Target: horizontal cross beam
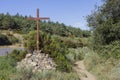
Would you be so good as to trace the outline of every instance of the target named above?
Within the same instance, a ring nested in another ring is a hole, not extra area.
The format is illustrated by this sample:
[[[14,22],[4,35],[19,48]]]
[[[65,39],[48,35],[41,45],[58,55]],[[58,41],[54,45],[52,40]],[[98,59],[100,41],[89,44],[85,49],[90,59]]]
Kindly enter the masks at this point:
[[[50,18],[46,17],[39,18],[35,18],[31,17],[32,18],[26,18],[29,20],[50,20]]]

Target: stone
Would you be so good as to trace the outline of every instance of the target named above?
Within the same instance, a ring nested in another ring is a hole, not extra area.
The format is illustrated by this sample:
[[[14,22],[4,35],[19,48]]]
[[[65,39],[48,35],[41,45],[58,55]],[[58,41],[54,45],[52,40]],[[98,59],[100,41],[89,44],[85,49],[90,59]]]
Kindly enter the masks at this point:
[[[30,59],[24,62],[28,63],[30,63],[34,62]]]
[[[45,55],[44,53],[39,53],[42,51],[36,52],[38,51],[34,51],[33,54],[27,54],[25,58],[20,62],[17,63],[17,68],[22,68],[20,69],[25,68],[30,68],[34,71],[32,72],[39,72],[45,70],[55,70],[56,69],[56,65],[53,60],[52,58],[48,57],[48,54]]]
[[[27,58],[31,57],[33,55],[31,54],[27,54],[26,57]]]

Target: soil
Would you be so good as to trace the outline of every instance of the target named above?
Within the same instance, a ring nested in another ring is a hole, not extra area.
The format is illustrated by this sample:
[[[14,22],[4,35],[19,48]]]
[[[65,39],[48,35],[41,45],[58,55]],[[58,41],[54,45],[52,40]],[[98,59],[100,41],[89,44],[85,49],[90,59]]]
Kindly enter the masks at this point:
[[[73,68],[77,73],[80,79],[81,80],[97,80],[95,76],[86,70],[84,63],[84,61],[77,61],[76,63],[75,61],[75,66]]]

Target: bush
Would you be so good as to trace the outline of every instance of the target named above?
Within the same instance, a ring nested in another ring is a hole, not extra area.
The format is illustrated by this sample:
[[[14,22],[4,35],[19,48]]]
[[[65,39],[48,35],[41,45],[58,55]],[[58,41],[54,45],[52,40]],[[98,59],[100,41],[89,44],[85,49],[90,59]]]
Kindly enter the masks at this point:
[[[110,55],[110,54],[101,53],[103,50],[103,53],[106,49],[107,48],[103,48],[100,53],[99,51],[95,52],[94,51],[89,49],[84,50],[86,51],[86,54],[84,60],[87,70],[91,71],[93,73],[97,76],[98,80],[119,80],[120,77],[118,75],[120,74],[119,71],[119,59],[115,57]],[[106,53],[110,51],[114,51],[112,49],[113,47],[114,49],[113,44],[110,45],[112,45],[111,49],[109,45],[110,50],[109,48],[109,50],[107,49]],[[114,53],[111,54],[114,55]],[[115,43],[117,42],[112,42]],[[117,47],[116,50],[117,52]]]
[[[12,44],[9,40],[7,36],[2,34],[0,34],[0,45],[8,45]]]
[[[91,36],[91,32],[87,30],[84,30],[82,31],[83,37],[87,37],[86,38]]]
[[[27,51],[19,50],[14,50],[8,55],[16,61],[21,61],[24,57],[25,59],[25,57],[27,53]]]
[[[111,45],[102,46],[98,51],[101,56],[107,59],[113,57],[111,58],[119,59],[120,57],[120,41],[115,41],[110,44]]]
[[[0,80],[10,80],[10,76],[12,76],[13,75],[15,71],[16,61],[13,59],[7,56],[5,57],[0,57]]]
[[[0,34],[0,45],[10,45],[18,42],[18,39],[16,38],[12,35],[8,34],[6,35]]]
[[[75,38],[65,37],[58,37],[58,39],[59,39],[69,48],[74,48],[83,47],[84,46],[84,42],[79,38]]]
[[[81,48],[73,49],[75,48],[69,48],[69,54],[66,54],[67,59],[72,63],[73,63],[78,60],[83,60],[86,53],[86,51],[85,53],[86,47]]]
[[[13,49],[12,53],[6,56],[0,57],[0,80],[10,80],[10,78],[14,76],[16,73],[16,67],[15,69],[17,61],[19,61],[25,57],[26,53],[26,51],[14,50]]]
[[[120,80],[120,62],[118,60],[118,64],[112,68],[111,72],[109,73],[111,73],[110,76],[110,80]]]
[[[18,69],[16,71],[15,65],[16,67],[16,61],[12,58],[10,56],[6,56],[4,57],[0,57],[0,80],[79,80],[79,78],[77,74],[73,72],[69,73],[56,71],[46,70],[40,72],[34,73],[33,74],[32,69],[24,69],[26,68]]]
[[[57,36],[50,36],[50,34],[45,34],[47,33],[40,32],[40,45],[39,43],[40,48],[42,51],[43,52],[46,54],[50,54],[48,55],[53,58],[57,65],[57,69],[61,71],[63,71],[70,72],[72,68],[71,67],[70,63],[67,59],[65,55],[68,54],[68,50],[66,45],[62,42],[61,41]],[[26,46],[28,50],[33,51],[36,49],[36,37],[35,39],[36,35],[36,33],[37,32],[33,31],[31,32],[26,36],[25,37],[26,43],[25,41],[25,46]]]
[[[45,71],[34,73],[33,73],[31,69],[26,69],[28,70],[23,69],[16,72],[18,73],[14,76],[10,78],[12,79],[10,80],[79,80],[79,78],[76,73],[62,73],[58,71]]]
[[[9,41],[13,44],[17,43],[18,42],[20,41],[15,37],[13,35],[9,34],[10,35],[7,35]]]

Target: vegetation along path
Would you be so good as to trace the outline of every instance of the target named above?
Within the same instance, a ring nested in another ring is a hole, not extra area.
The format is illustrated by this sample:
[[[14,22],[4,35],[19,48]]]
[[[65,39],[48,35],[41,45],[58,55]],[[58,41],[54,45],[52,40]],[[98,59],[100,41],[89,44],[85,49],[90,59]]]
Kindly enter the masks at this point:
[[[97,80],[95,76],[86,70],[83,59],[82,61],[79,61],[75,62],[75,66],[73,67],[74,69],[77,73],[80,79],[81,80]]]

